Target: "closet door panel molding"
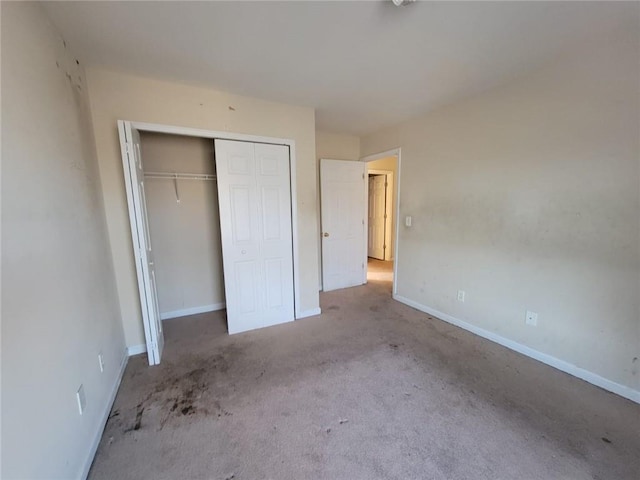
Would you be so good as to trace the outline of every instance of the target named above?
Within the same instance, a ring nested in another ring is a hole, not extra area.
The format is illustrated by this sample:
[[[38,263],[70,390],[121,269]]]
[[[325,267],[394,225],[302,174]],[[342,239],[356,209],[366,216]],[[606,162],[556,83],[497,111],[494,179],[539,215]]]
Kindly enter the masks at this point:
[[[228,333],[236,333],[286,322],[294,320],[293,243],[292,234],[289,150],[286,146],[261,144],[215,139],[215,145],[226,296]]]

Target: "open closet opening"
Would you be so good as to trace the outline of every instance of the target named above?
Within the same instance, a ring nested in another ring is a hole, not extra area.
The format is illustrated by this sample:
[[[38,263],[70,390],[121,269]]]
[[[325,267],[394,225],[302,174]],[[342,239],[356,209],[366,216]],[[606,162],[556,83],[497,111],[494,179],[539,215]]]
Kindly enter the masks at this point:
[[[118,123],[139,297],[149,363],[153,365],[160,363],[165,342],[162,320],[225,309],[226,329],[229,335],[292,321],[296,318],[298,289],[294,175],[295,143],[290,140],[122,121]]]
[[[140,140],[144,177],[150,240],[153,249],[160,320],[165,320],[224,309],[225,305],[225,296],[220,225],[214,146],[212,139],[151,132],[140,132]]]

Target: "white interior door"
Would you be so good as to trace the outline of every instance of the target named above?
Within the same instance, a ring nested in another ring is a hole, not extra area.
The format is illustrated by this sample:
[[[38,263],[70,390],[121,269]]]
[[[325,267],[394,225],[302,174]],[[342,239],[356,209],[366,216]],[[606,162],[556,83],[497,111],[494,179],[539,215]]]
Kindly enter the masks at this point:
[[[149,364],[154,365],[159,364],[164,346],[164,339],[158,304],[153,254],[146,206],[144,176],[141,157],[139,132],[133,128],[129,122],[119,120],[118,124],[122,151],[123,165],[129,210],[133,245],[139,291]]]
[[[217,174],[228,329],[231,334],[282,323],[294,320],[293,246],[292,233],[289,151],[287,146],[215,139],[215,149]]]
[[[365,163],[356,161],[328,160],[322,158],[320,170],[321,192],[322,256],[323,291],[328,291],[366,283],[365,254],[365,210],[366,206],[365,189]]]
[[[374,258],[381,260],[385,260],[385,242],[386,236],[385,232],[386,226],[386,175],[375,175],[369,177],[369,181],[368,224],[368,256]]]

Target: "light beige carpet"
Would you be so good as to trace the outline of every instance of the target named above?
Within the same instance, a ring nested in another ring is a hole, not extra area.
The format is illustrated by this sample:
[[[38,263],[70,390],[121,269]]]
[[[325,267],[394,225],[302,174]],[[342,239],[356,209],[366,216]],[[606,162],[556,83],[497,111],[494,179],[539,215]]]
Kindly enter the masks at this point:
[[[388,274],[385,280],[370,280],[369,285],[321,294],[322,316],[234,336],[225,335],[224,313],[204,314],[165,322],[166,348],[161,366],[149,368],[143,355],[131,359],[89,477],[94,479],[629,479],[640,480],[640,406],[391,300]]]

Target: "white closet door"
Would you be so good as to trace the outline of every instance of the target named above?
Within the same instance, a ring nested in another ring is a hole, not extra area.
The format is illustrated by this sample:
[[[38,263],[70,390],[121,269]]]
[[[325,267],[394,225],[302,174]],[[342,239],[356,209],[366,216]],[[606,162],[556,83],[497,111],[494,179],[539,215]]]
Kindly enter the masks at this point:
[[[385,260],[385,248],[386,202],[386,175],[376,175],[369,178],[369,185],[368,226],[369,230],[368,235],[368,256],[374,258],[381,260]]]
[[[364,284],[366,280],[365,260],[366,254],[365,217],[366,213],[365,180],[365,162],[321,159],[320,175],[321,191],[322,256],[323,291],[327,291]]]
[[[130,122],[118,121],[128,203],[134,252],[143,320],[149,364],[154,365],[160,363],[164,345],[164,339],[159,310],[153,253],[150,236],[148,216],[146,206],[144,176],[141,157],[139,132],[131,127]]]
[[[261,144],[215,139],[215,147],[219,202],[228,329],[231,334],[282,323],[294,320],[294,298],[289,150],[286,146]]]

